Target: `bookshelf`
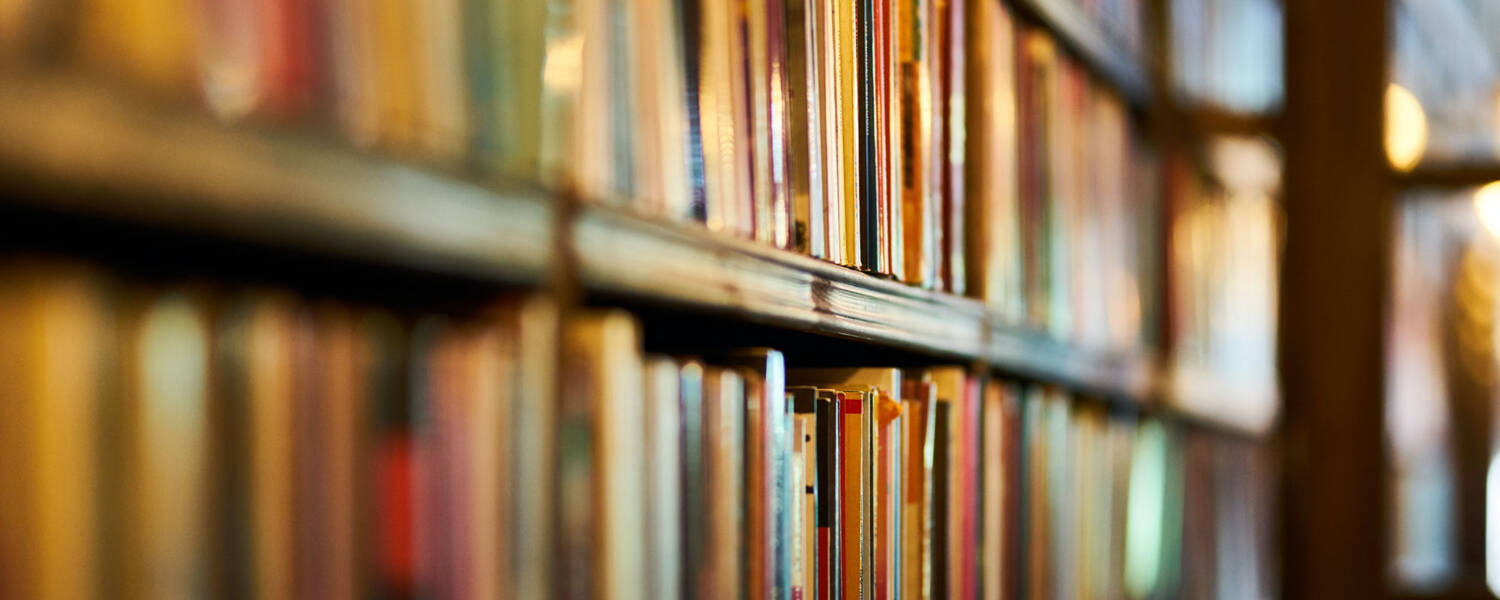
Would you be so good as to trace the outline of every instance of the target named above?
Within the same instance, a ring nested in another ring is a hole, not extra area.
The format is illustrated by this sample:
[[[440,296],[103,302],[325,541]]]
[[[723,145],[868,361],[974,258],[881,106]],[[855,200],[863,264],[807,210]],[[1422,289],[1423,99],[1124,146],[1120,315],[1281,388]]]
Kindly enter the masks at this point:
[[[1263,134],[1276,117],[1173,108],[1139,30],[1132,45],[1083,9],[1110,3],[1057,0],[933,0],[923,42],[923,101],[891,79],[827,68],[830,122],[780,111],[806,89],[787,92],[776,45],[799,39],[759,12],[703,2],[701,55],[686,61],[660,40],[632,41],[643,56],[607,57],[624,36],[610,10],[672,28],[669,5],[587,3],[540,62],[541,33],[521,30],[543,4],[397,2],[358,15],[387,25],[429,7],[416,22],[477,48],[406,49],[421,37],[404,31],[334,75],[375,78],[352,94],[376,106],[374,123],[359,122],[363,105],[307,83],[286,63],[242,112],[192,101],[201,82],[125,85],[86,66],[0,72],[0,215],[40,212],[59,225],[120,224],[123,233],[101,243],[126,245],[171,231],[165,254],[194,252],[202,240],[325,256],[380,271],[433,273],[477,283],[484,301],[406,289],[351,298],[263,274],[249,285],[234,272],[192,284],[89,271],[16,269],[13,305],[44,315],[48,293],[73,301],[77,315],[121,315],[127,343],[173,342],[214,370],[196,404],[218,412],[186,426],[240,437],[213,442],[214,460],[247,458],[274,486],[296,480],[292,494],[252,500],[280,512],[323,500],[306,479],[323,470],[361,480],[372,456],[381,495],[327,508],[345,524],[417,497],[417,513],[377,522],[376,547],[397,557],[367,573],[331,573],[341,581],[443,596],[465,576],[529,591],[522,597],[592,596],[591,585],[629,587],[646,566],[698,569],[670,532],[652,530],[644,558],[639,505],[651,504],[651,528],[677,522],[677,507],[656,504],[648,486],[700,484],[667,464],[713,445],[711,516],[687,506],[720,527],[747,513],[745,556],[761,565],[745,589],[766,591],[770,549],[790,539],[776,491],[793,490],[781,452],[810,438],[784,435],[794,386],[819,403],[801,419],[862,436],[818,452],[888,478],[842,476],[839,514],[890,553],[892,523],[852,496],[889,510],[911,456],[933,499],[948,544],[921,560],[944,561],[946,582],[1000,581],[1032,596],[1072,597],[1137,584],[1171,597],[1192,544],[1222,535],[1259,556],[1255,495],[1275,489],[1265,464],[1277,432],[1278,382],[1225,381],[1222,373],[1172,371],[1168,278],[1172,228],[1161,158],[1177,141],[1154,122],[1165,117],[1193,133]],[[830,63],[896,58],[895,0],[857,20],[845,4],[825,3],[833,20]],[[815,339],[807,348],[747,348],[708,338],[682,352],[653,344],[638,315],[684,311],[739,335]],[[691,108],[693,129],[714,118],[710,133],[675,131],[687,101],[645,89],[680,67],[715,97]],[[513,16],[518,59],[459,25],[459,6]],[[1196,584],[1268,590],[1275,570],[1224,564],[1202,567]],[[505,121],[539,116],[494,100],[505,93],[557,101],[564,125]],[[528,67],[465,79],[499,55],[534,67],[547,89],[509,89]],[[967,55],[997,31],[1013,46],[973,60],[1011,77],[983,87]],[[332,456],[294,455],[275,436],[293,436],[297,453],[320,446],[323,426],[344,432]],[[278,563],[305,541],[276,533],[253,550]],[[420,556],[448,538],[474,543],[484,556]],[[1219,498],[1245,518],[1225,528],[1201,519]],[[253,568],[275,586],[320,570]],[[1127,534],[1153,549],[1127,570],[1123,555]],[[782,356],[828,349],[830,364],[796,365]],[[469,541],[468,519],[516,526],[513,539],[491,526]],[[1162,0],[1116,0],[1122,11],[1160,12]],[[204,529],[275,521],[235,513]],[[880,356],[905,365],[852,365],[872,345]],[[201,500],[240,510],[236,487]],[[264,44],[295,46],[308,31],[287,29]],[[41,343],[16,352],[44,364],[56,349]],[[829,172],[782,173],[794,155]],[[736,558],[714,572],[730,581],[750,573]],[[1184,534],[1184,488],[1200,513]],[[511,564],[486,554],[500,547],[528,556]],[[336,413],[313,406],[321,393],[339,395]],[[215,477],[214,485],[239,486],[239,471]],[[843,577],[867,572],[846,553]],[[523,129],[521,149],[496,122]],[[897,177],[904,156],[924,172]],[[1219,468],[1243,478],[1224,486],[1213,476]],[[202,541],[190,531],[173,539],[187,549]],[[100,301],[81,289],[125,290]],[[245,586],[225,570],[212,585]],[[1272,408],[1269,412],[1225,410],[1230,403]],[[89,503],[82,473],[71,496]],[[926,567],[901,573],[921,587]],[[742,550],[722,542],[717,561]],[[701,447],[670,436],[703,435]]]
[[[21,192],[7,195],[4,202],[56,212],[224,236],[245,241],[494,282],[534,285],[545,281],[554,267],[555,197],[538,190],[467,180],[460,176],[370,156],[305,135],[225,125],[211,119],[163,109],[74,75],[13,79],[0,96],[0,170]],[[698,228],[658,222],[606,206],[584,205],[567,229],[582,288],[692,307],[725,316],[986,363],[1002,372],[1160,411],[1160,367],[1150,354],[1115,355],[1084,352],[1041,334],[1004,324],[977,300],[916,288],[754,242],[713,235]],[[1185,420],[1251,436],[1265,435],[1270,425],[1185,413]],[[61,130],[90,132],[90,136],[58,135]]]

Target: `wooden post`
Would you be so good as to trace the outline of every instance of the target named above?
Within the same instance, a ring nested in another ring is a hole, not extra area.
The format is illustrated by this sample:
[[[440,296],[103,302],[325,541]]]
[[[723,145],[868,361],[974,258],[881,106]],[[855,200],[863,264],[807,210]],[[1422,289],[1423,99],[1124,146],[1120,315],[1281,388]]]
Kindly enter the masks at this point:
[[[1392,201],[1383,151],[1383,96],[1386,85],[1388,1],[1382,0],[1297,0],[1283,3],[1286,17],[1285,193],[1286,229],[1280,298],[1280,365],[1284,399],[1281,555],[1283,596],[1290,599],[1375,598],[1386,597],[1385,507],[1387,500],[1383,454],[1383,334],[1390,256]]]

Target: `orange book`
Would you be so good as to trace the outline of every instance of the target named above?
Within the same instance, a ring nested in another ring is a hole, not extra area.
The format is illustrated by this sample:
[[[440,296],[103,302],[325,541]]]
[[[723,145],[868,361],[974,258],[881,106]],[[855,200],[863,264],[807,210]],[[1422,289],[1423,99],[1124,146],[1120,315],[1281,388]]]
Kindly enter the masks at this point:
[[[874,463],[875,467],[873,500],[875,533],[874,544],[874,598],[881,600],[895,596],[897,580],[899,575],[896,571],[896,546],[901,537],[895,526],[900,520],[901,503],[898,496],[900,471],[897,461],[901,446],[901,440],[898,436],[902,411],[901,404],[888,393],[878,392],[875,420],[876,437]]]
[[[99,541],[105,508],[95,486],[103,474],[98,467],[100,413],[104,382],[109,381],[111,360],[100,350],[111,346],[116,309],[107,301],[103,281],[88,269],[52,263],[7,260],[0,263],[0,467],[0,503],[6,514],[0,521],[0,596],[7,598],[83,598],[100,596],[103,590],[97,574],[102,571]]]
[[[744,582],[742,574],[744,563],[743,515],[745,462],[744,458],[745,398],[743,381],[735,370],[707,368],[703,375],[702,431],[704,443],[703,459],[707,482],[705,498],[709,521],[706,544],[705,570],[695,584],[694,595],[699,598],[716,598],[726,590],[741,590]]]
[[[931,485],[932,469],[926,458],[926,449],[929,442],[928,422],[935,397],[935,387],[928,381],[904,380],[902,428],[904,437],[902,458],[905,462],[903,470],[901,532],[901,571],[898,584],[902,598],[923,598],[930,594],[924,575],[929,569],[930,552],[926,550],[926,541],[930,539],[930,525],[926,510],[928,489]]]
[[[870,425],[873,420],[866,417],[874,411],[866,409],[871,397],[871,391],[845,391],[842,410],[843,417],[841,459],[842,531],[843,581],[845,597],[865,598],[869,591],[865,585],[870,575],[872,548],[871,496],[867,491],[868,486],[870,454],[868,443],[873,436]]]

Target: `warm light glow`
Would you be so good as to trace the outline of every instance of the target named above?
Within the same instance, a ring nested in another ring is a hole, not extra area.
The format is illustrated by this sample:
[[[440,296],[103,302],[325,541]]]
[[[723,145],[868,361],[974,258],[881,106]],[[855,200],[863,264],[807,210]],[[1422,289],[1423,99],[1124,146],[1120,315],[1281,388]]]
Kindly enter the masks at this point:
[[[1474,194],[1474,209],[1481,223],[1491,235],[1500,238],[1500,181],[1496,181],[1479,188]]]
[[[1410,171],[1420,161],[1425,150],[1428,136],[1428,128],[1424,110],[1418,100],[1408,89],[1393,83],[1388,86],[1385,98],[1386,121],[1385,128],[1385,143],[1388,160],[1393,167],[1402,171]]]

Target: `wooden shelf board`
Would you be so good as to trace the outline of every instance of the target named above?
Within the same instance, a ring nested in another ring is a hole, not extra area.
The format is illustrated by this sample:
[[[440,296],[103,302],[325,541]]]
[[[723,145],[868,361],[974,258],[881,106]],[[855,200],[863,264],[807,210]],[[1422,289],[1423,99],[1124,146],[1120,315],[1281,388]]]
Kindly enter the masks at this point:
[[[1402,172],[1392,169],[1390,173],[1400,187],[1409,189],[1423,187],[1448,188],[1459,188],[1483,185],[1500,180],[1500,161],[1490,162],[1439,164],[1422,164],[1412,171]]]
[[[696,306],[836,336],[888,344],[973,360],[983,356],[985,345],[983,326],[985,311],[979,302],[911,287],[798,254],[712,233],[695,226],[655,222],[606,207],[590,206],[580,210],[572,235],[580,279],[586,288]]]
[[[550,268],[554,223],[549,201],[539,192],[520,189],[499,190],[371,156],[329,141],[226,125],[206,116],[169,110],[68,77],[7,79],[0,87],[0,177],[7,189],[0,202],[218,236],[469,277],[517,281],[538,281]]]
[[[1032,331],[998,325],[980,301],[916,288],[801,255],[711,233],[695,226],[655,222],[611,207],[589,206],[580,209],[571,237],[584,288],[691,306],[844,338],[875,342],[963,360],[986,363],[1005,373],[1122,401],[1140,403],[1151,398],[1155,372],[1148,358],[1096,355],[1081,351]]]

